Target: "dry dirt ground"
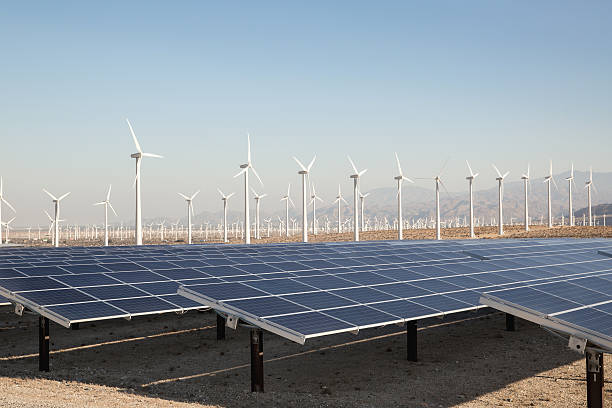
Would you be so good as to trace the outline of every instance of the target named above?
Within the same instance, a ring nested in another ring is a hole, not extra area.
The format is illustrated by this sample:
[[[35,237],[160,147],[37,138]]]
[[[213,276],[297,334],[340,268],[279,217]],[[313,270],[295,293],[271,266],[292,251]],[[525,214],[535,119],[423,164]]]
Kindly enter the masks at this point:
[[[227,330],[227,340],[216,341],[215,316],[211,312],[164,315],[81,325],[80,330],[69,330],[51,323],[51,373],[38,372],[38,318],[34,315],[16,316],[9,307],[0,310],[0,407],[200,407],[204,406],[239,407],[267,406],[328,407],[456,407],[529,406],[552,407],[586,406],[584,357],[567,349],[565,341],[528,322],[520,321],[518,332],[506,332],[503,314],[468,313],[451,319],[432,319],[419,323],[419,363],[407,362],[405,328],[394,326],[309,340],[304,347],[269,333],[265,333],[265,394],[250,394],[248,329]],[[536,228],[529,233],[528,237],[595,236],[612,237],[612,227]],[[363,233],[363,239],[393,239],[395,231]],[[433,230],[406,231],[406,236],[413,239],[433,238]],[[443,230],[443,238],[467,237],[467,229]],[[350,240],[351,234],[318,235],[315,240]],[[484,228],[477,231],[481,238],[496,238],[495,228]],[[606,374],[605,397],[608,404],[612,401],[612,384]],[[523,237],[520,227],[507,227],[507,237]],[[612,368],[612,357],[605,356],[605,365]]]

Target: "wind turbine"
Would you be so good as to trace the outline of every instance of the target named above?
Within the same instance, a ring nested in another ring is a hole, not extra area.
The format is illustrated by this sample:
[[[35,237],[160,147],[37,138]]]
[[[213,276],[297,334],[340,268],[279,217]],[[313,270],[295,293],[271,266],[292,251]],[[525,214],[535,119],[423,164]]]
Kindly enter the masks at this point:
[[[317,235],[316,222],[316,200],[323,202],[323,201],[316,193],[315,187],[314,184],[311,184],[312,192],[311,198],[311,202],[313,209],[313,220],[312,229],[313,235]]]
[[[499,235],[503,235],[503,181],[509,173],[509,171],[502,175],[496,166],[494,164],[492,165],[496,172],[498,176],[496,179],[498,183],[499,188],[498,193],[499,206],[498,211],[498,230]]]
[[[441,240],[441,236],[440,227],[441,223],[440,218],[440,184],[446,189],[442,181],[441,176],[448,162],[448,158],[444,163],[438,175],[433,178],[436,184],[435,196],[436,206],[436,220],[435,224],[436,228],[436,240]],[[428,177],[424,179],[429,179]],[[419,178],[422,179],[424,178]]]
[[[341,192],[341,188],[339,184],[338,189],[338,195],[335,200],[334,203],[338,203],[338,223],[337,232],[341,234],[341,203],[343,202],[348,205],[348,203],[344,198]]]
[[[94,206],[103,205],[104,205],[105,213],[104,229],[105,227],[104,234],[104,246],[108,246],[108,241],[109,237],[108,230],[108,207],[110,206],[111,209],[113,213],[117,216],[117,214],[112,205],[110,202],[110,196],[112,185],[109,185],[109,188],[106,197],[105,201],[100,202],[93,204]]]
[[[592,172],[592,167],[590,167],[589,172],[589,178],[585,183],[585,187],[587,190],[587,202],[588,210],[589,226],[593,226],[591,204],[592,203],[591,198],[591,188],[595,187],[593,183]]]
[[[257,178],[263,187],[263,183],[256,170],[252,167],[251,157],[250,136],[247,132],[247,163],[240,165],[241,171],[233,177],[234,178],[244,174],[244,194],[245,199],[244,203],[245,215],[244,213],[245,243],[250,245],[250,232],[249,209],[249,180],[248,182],[249,171],[247,170],[252,169],[253,173]]]
[[[302,176],[302,242],[308,242],[307,203],[307,182],[306,178],[308,177],[308,184],[310,184],[309,176],[310,170],[316,159],[316,154],[307,167],[302,164],[294,155],[293,158],[301,168],[301,170],[297,172]]]
[[[470,237],[475,239],[474,226],[474,220],[473,197],[473,180],[477,177],[479,173],[474,173],[468,161],[466,160],[467,165],[470,173],[471,174],[465,178],[469,181],[469,201],[470,233]]]
[[[16,211],[12,205],[4,198],[3,191],[3,184],[2,177],[0,177],[0,222],[1,224],[2,214],[2,203],[4,203],[15,213],[17,212]],[[2,240],[2,229],[0,226],[0,245],[3,241]]]
[[[9,221],[3,223],[6,229],[5,243],[7,243],[8,245],[9,239],[9,230],[13,228],[9,225],[14,221],[16,217],[12,217]],[[1,226],[0,228],[1,230]]]
[[[43,190],[53,201],[55,209],[54,218],[54,246],[57,247],[59,246],[59,227],[60,205],[60,201],[68,196],[70,192],[66,193],[58,198],[57,198],[46,190],[44,188]]]
[[[564,179],[568,181],[569,201],[569,226],[574,226],[573,202],[572,197],[572,182],[575,186],[574,175],[574,166],[572,161],[571,165],[570,176]]]
[[[130,155],[130,157],[136,159],[136,174],[134,184],[136,191],[136,206],[135,229],[135,245],[142,245],[142,229],[141,206],[141,197],[140,174],[141,161],[143,157],[163,158],[163,156],[151,153],[145,153],[143,152],[130,123],[128,119],[126,119],[129,129],[134,141],[137,152]]]
[[[552,213],[551,190],[551,180],[557,190],[558,188],[555,181],[553,177],[552,160],[550,160],[549,175],[544,178],[544,183],[548,183],[547,188],[547,199],[548,199],[547,203],[548,215],[548,228],[552,228]]]
[[[530,167],[528,163],[527,171],[525,175],[524,173],[521,178],[524,182],[524,211],[525,227],[525,231],[529,231],[529,224],[528,201],[528,183],[530,186]]]
[[[286,195],[282,197],[280,201],[285,201],[286,203],[286,221],[285,225],[286,229],[286,235],[288,238],[289,234],[289,205],[290,203],[292,207],[296,207],[295,206],[290,196],[290,184],[289,182],[287,193]]]
[[[223,236],[224,242],[228,242],[227,216],[227,210],[228,202],[229,198],[233,196],[236,193],[233,193],[233,192],[226,196],[220,189],[217,189],[220,194],[222,198],[223,204]]]
[[[361,172],[357,170],[355,165],[349,155],[347,157],[355,173],[349,176],[354,182],[354,215],[353,219],[354,235],[354,241],[359,241],[359,217],[358,213],[359,183],[360,177],[367,172],[367,169],[362,170]]]
[[[260,195],[252,188],[251,189],[252,193],[253,191],[255,202],[256,200],[256,216],[255,231],[255,235],[256,239],[260,239],[261,238],[260,233],[260,202],[261,198],[263,198],[267,196],[265,193]]]
[[[187,203],[187,209],[188,229],[188,244],[192,244],[192,216],[194,212],[193,207],[193,199],[198,195],[200,191],[198,189],[192,196],[188,196],[181,193],[178,193],[178,195],[185,199]]]
[[[399,159],[397,153],[395,153],[396,162],[398,167],[399,175],[394,177],[395,180],[397,180],[397,192],[398,214],[398,240],[403,240],[403,229],[402,206],[402,185],[404,180],[405,180],[411,183],[415,182],[404,176],[401,167]],[[363,219],[363,212],[362,217]]]

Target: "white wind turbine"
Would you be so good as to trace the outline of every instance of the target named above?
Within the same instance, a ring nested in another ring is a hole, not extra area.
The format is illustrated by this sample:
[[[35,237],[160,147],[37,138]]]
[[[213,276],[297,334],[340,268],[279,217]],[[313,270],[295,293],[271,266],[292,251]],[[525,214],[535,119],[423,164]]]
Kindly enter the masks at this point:
[[[568,196],[569,204],[569,226],[574,226],[573,202],[572,197],[572,184],[576,185],[575,184],[574,177],[574,166],[572,161],[571,165],[570,176],[564,179],[568,181],[568,186],[569,198]]]
[[[43,190],[53,201],[55,210],[54,217],[54,246],[57,247],[59,246],[59,233],[60,201],[68,196],[70,192],[66,193],[58,198],[57,198],[46,190],[44,188]]]
[[[398,155],[395,153],[396,162],[398,167],[399,175],[394,177],[395,180],[397,180],[397,189],[398,221],[398,240],[403,240],[403,227],[402,204],[402,185],[405,180],[411,183],[415,182],[404,176],[401,167]],[[363,219],[363,213],[362,216]]]
[[[474,173],[468,161],[466,160],[467,165],[470,173],[471,174],[465,178],[469,181],[469,208],[470,230],[470,237],[473,238],[475,237],[474,228],[474,220],[473,197],[473,180],[477,177],[479,173]]]
[[[315,187],[314,184],[311,184],[312,192],[310,204],[311,202],[313,209],[313,218],[312,229],[313,235],[317,235],[316,220],[316,200],[323,202],[322,198],[319,197],[316,193]]]
[[[134,141],[137,152],[130,155],[130,157],[136,159],[136,174],[134,184],[136,191],[136,206],[135,229],[135,245],[142,245],[142,228],[141,205],[141,196],[140,173],[141,162],[143,157],[163,158],[163,156],[151,153],[147,153],[143,152],[130,123],[128,119],[126,119],[129,129]]]
[[[498,231],[499,235],[503,235],[503,182],[505,178],[509,173],[509,171],[502,175],[496,166],[494,164],[492,165],[496,172],[498,176],[496,179],[498,182],[498,200],[499,204],[498,211]]]
[[[338,209],[337,207],[338,213],[338,223],[337,232],[341,234],[341,203],[343,202],[348,205],[348,203],[344,198],[341,192],[341,188],[339,184],[338,189],[338,194],[334,203],[337,203]]]
[[[261,239],[260,230],[260,200],[268,195],[266,193],[259,195],[252,187],[251,190],[253,192],[255,201],[256,203],[256,212],[255,233],[255,238],[257,239]]]
[[[525,227],[525,231],[529,231],[529,223],[528,200],[528,185],[530,185],[530,165],[528,164],[527,170],[526,174],[523,174],[521,178],[524,182],[524,213]]]
[[[16,217],[14,217],[9,220],[9,221],[3,223],[6,229],[5,239],[5,243],[7,243],[8,245],[9,239],[9,230],[13,228],[9,225],[14,221]],[[1,230],[1,226],[0,228]]]
[[[548,228],[552,228],[553,221],[552,220],[552,213],[551,190],[551,181],[555,186],[558,190],[558,188],[554,179],[553,176],[552,160],[550,160],[549,175],[544,178],[544,183],[548,183],[547,186],[547,199],[548,221]]]
[[[1,224],[2,216],[2,203],[6,204],[15,214],[17,212],[16,211],[12,205],[4,198],[3,191],[3,181],[1,176],[0,178],[0,222]],[[3,241],[2,240],[2,228],[0,228],[0,245]]]
[[[251,135],[247,134],[247,163],[240,165],[241,171],[233,177],[237,177],[244,173],[244,199],[245,197],[244,206],[244,229],[245,227],[244,235],[246,244],[250,244],[250,232],[249,209],[249,180],[248,182],[249,171],[247,170],[252,169],[253,173],[257,178],[263,187],[263,182],[256,171],[252,165],[251,158],[250,136]]]
[[[436,214],[436,219],[435,223],[436,231],[436,240],[441,240],[441,233],[440,228],[441,224],[440,215],[440,184],[446,189],[442,181],[441,176],[448,162],[447,158],[438,175],[433,178],[436,184],[435,194],[436,208],[435,210]],[[421,179],[431,179],[429,178],[418,178]]]
[[[105,201],[100,202],[93,204],[94,206],[103,205],[104,205],[105,214],[104,223],[104,246],[108,246],[109,235],[108,232],[108,207],[110,207],[113,213],[117,216],[117,214],[112,205],[110,202],[110,197],[112,185],[109,185],[109,188],[106,197]]]
[[[220,189],[217,189],[220,194],[222,198],[223,204],[223,238],[224,242],[228,242],[227,213],[228,201],[235,193],[233,192],[226,196]]]
[[[290,196],[290,184],[289,182],[288,187],[287,193],[286,195],[282,197],[280,201],[285,201],[286,207],[286,223],[285,221],[286,235],[288,238],[289,234],[289,206],[291,203],[291,206],[295,208],[295,206]]]
[[[308,239],[307,206],[307,176],[309,182],[309,176],[310,170],[316,159],[316,154],[307,167],[302,164],[295,156],[293,158],[301,168],[301,170],[297,172],[302,176],[302,241],[307,243]]]
[[[593,226],[592,216],[592,212],[591,189],[596,187],[593,182],[592,171],[592,167],[590,167],[589,172],[589,178],[585,183],[585,187],[587,190],[587,204],[588,210],[589,226]]]
[[[365,213],[364,214],[365,204],[365,198],[370,195],[370,192],[363,194],[359,190],[360,206],[360,215],[361,219],[360,220],[361,226],[361,231],[364,231],[365,227],[365,217],[364,219]]]
[[[359,203],[358,201],[359,197],[359,185],[360,177],[367,172],[367,169],[362,170],[361,172],[357,170],[355,165],[349,156],[347,157],[355,173],[349,176],[354,182],[354,214],[353,218],[354,236],[354,241],[359,241],[359,211],[358,207]]]
[[[198,195],[200,191],[198,189],[193,195],[189,196],[179,193],[177,194],[186,200],[187,204],[187,210],[188,230],[188,244],[192,244],[192,216],[194,212],[193,207],[193,199]]]

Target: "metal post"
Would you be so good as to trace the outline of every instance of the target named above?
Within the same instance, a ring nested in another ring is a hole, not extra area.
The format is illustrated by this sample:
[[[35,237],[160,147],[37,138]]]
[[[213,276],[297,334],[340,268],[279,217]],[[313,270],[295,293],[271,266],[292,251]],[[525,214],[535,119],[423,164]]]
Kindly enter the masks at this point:
[[[260,329],[251,329],[250,337],[251,359],[251,392],[264,392],[264,382],[263,359],[263,331]]]
[[[217,340],[224,340],[225,338],[225,318],[219,314],[217,314],[217,321],[216,325],[217,333]]]
[[[515,316],[511,314],[506,313],[506,331],[516,331],[516,327]]]
[[[407,346],[407,360],[415,362],[417,361],[417,320],[413,321],[406,322]]]
[[[585,354],[586,358],[587,393],[587,408],[603,408],[604,374],[603,353],[592,352],[587,350]]]
[[[49,319],[43,316],[39,316],[39,371],[49,371]]]

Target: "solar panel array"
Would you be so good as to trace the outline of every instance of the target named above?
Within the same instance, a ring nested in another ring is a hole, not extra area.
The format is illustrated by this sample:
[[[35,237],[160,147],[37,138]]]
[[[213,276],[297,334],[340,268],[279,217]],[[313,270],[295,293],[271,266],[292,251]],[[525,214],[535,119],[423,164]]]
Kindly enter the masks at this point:
[[[468,252],[506,248],[522,251],[527,247],[533,256],[572,251],[578,258],[568,258],[563,262],[589,262],[606,258],[594,255],[593,248],[605,249],[612,247],[606,240],[492,240],[488,241],[394,241],[305,244],[158,246],[124,247],[15,248],[0,250],[0,294],[67,326],[72,323],[167,312],[178,312],[203,307],[202,303],[177,295],[177,287],[226,289],[226,294],[217,293],[214,301],[231,302],[232,308],[242,307],[249,316],[273,316],[267,311],[274,310],[276,325],[301,313],[299,325],[307,325],[306,333],[323,330],[332,321],[331,331],[379,325],[391,316],[404,317],[392,308],[410,307],[409,312],[435,315],[478,307],[476,289],[536,279],[552,279],[566,270],[551,273],[519,271],[529,265],[515,260],[496,259],[494,271],[484,281],[484,263]],[[316,314],[306,315],[304,309],[317,311],[326,300],[334,311],[325,311],[323,315],[333,314],[331,321]],[[420,302],[402,303],[392,301],[420,297]],[[241,293],[245,289],[256,291],[257,296]],[[350,312],[358,314],[359,320],[343,315]],[[259,298],[265,297],[276,304],[264,304]],[[382,304],[376,309],[370,306],[374,303]],[[385,285],[386,292],[375,286]]]
[[[299,260],[285,270],[286,276],[267,277],[263,266],[256,279],[226,283],[186,284],[179,289],[179,294],[300,343],[312,337],[385,325],[480,308],[480,294],[487,290],[520,286],[535,282],[549,282],[579,275],[592,275],[612,271],[612,260],[597,254],[596,249],[612,245],[607,240],[566,240],[532,241],[458,241],[425,245],[411,241],[395,242],[376,248],[353,244],[345,250],[351,255],[343,259],[340,267],[336,254],[318,253],[319,259],[310,264]],[[495,260],[477,260],[460,255],[482,250],[495,256]],[[449,254],[429,260],[414,259],[430,249],[432,254]],[[393,257],[391,262],[385,257]]]
[[[500,307],[518,314],[522,317],[567,333],[572,335],[576,335],[612,352],[612,271],[594,276],[575,277],[552,283],[541,283],[510,289],[491,291],[484,294],[482,298],[482,303],[496,307]]]

